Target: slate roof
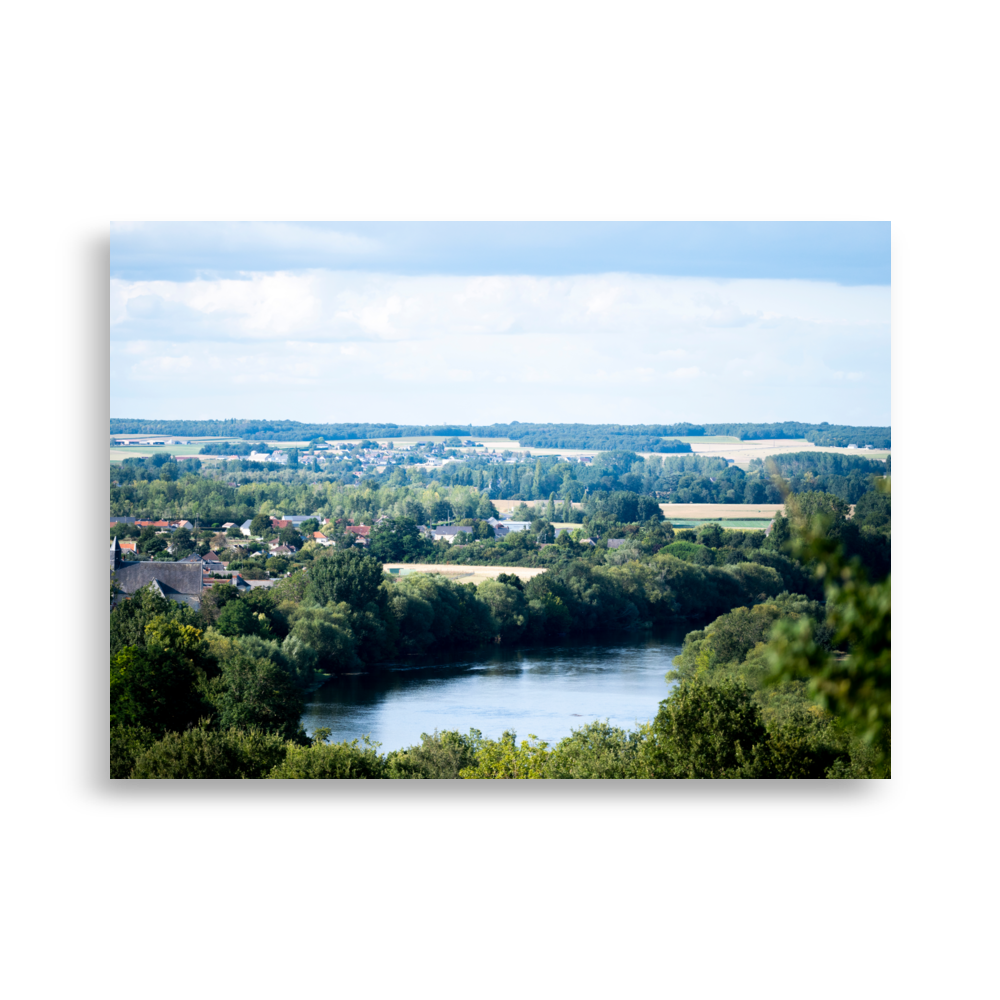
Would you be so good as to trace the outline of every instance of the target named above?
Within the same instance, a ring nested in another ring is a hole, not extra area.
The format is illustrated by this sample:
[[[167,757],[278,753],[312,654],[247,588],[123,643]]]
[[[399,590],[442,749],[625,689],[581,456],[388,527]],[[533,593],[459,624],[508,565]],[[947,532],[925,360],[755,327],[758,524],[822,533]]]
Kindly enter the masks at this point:
[[[202,568],[200,561],[196,563],[147,561],[121,563],[115,568],[116,582],[125,595],[131,595],[146,585],[155,581],[158,589],[167,597],[176,600],[184,600],[197,609],[200,604],[200,596],[202,588]]]

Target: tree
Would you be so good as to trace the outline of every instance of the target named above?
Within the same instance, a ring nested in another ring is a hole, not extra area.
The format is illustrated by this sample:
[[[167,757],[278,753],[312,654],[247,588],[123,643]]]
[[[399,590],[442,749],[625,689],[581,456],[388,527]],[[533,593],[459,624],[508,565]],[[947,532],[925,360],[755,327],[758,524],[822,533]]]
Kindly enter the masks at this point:
[[[797,679],[806,681],[808,692],[820,707],[832,713],[874,751],[876,766],[887,778],[891,773],[891,576],[872,584],[859,559],[847,557],[842,542],[829,534],[832,518],[829,512],[820,512],[808,523],[798,523],[795,537],[788,546],[798,558],[816,564],[816,573],[825,585],[827,622],[833,633],[830,644],[836,649],[848,649],[847,655],[832,653],[818,638],[811,619],[776,624],[769,649],[772,685]],[[882,488],[888,493],[889,485],[887,480]]]
[[[226,538],[238,538],[242,537],[242,533],[240,527],[234,524],[226,530]]]
[[[313,561],[308,568],[309,580],[306,597],[321,605],[345,602],[355,609],[360,609],[371,603],[381,604],[380,590],[384,577],[381,562],[377,559],[349,548],[324,554]]]
[[[369,551],[372,557],[381,562],[396,562],[417,561],[427,556],[432,548],[432,543],[421,534],[413,518],[404,516],[385,519],[381,524],[375,526],[370,535]]]
[[[287,739],[296,738],[299,732],[299,721],[305,705],[303,696],[293,677],[281,666],[270,659],[237,652],[235,656],[223,662],[222,675],[213,682],[212,701],[218,713],[219,728],[257,729],[278,734]]]
[[[476,510],[476,517],[482,520],[487,520],[491,517],[499,519],[499,512],[492,502],[488,493],[484,491],[480,497]]]
[[[475,766],[476,749],[482,738],[481,731],[471,728],[468,736],[456,731],[445,730],[439,733],[436,729],[432,735],[421,733],[421,743],[404,750],[392,752],[387,755],[387,777],[397,779],[458,779],[463,768]]]
[[[477,597],[489,608],[494,620],[498,639],[503,642],[514,642],[524,633],[528,619],[528,608],[522,588],[493,580],[485,580],[477,586]]]
[[[724,680],[714,684],[699,680],[682,681],[662,703],[653,724],[654,739],[646,749],[647,762],[652,774],[659,778],[754,778],[767,776],[761,758],[766,752],[767,735],[758,707],[749,688],[737,682]]]
[[[266,776],[271,779],[378,779],[385,776],[385,759],[378,754],[379,744],[373,743],[366,737],[360,740],[330,744],[325,742],[325,737],[329,735],[329,730],[318,730],[310,746],[289,747],[285,759]]]
[[[174,619],[183,624],[194,625],[199,624],[199,616],[187,604],[171,601],[154,591],[150,583],[137,591],[128,599],[123,601],[112,610],[110,616],[110,651],[112,656],[129,646],[141,647],[146,645],[147,636],[146,626],[159,616]]]
[[[249,603],[241,599],[236,599],[226,603],[216,619],[215,626],[220,633],[227,636],[235,636],[252,635],[264,638],[270,638],[273,634],[265,613],[261,612],[254,612]]]
[[[263,513],[260,513],[252,519],[249,530],[252,536],[261,536],[271,531],[271,518]]]
[[[205,671],[198,659],[185,653],[183,648],[152,644],[144,647],[126,647],[111,658],[110,701],[112,726],[144,727],[158,735],[170,730],[181,730],[212,714],[212,707],[203,694]]]
[[[549,757],[548,744],[532,734],[518,746],[515,732],[507,729],[498,741],[486,739],[479,741],[476,750],[476,764],[461,770],[459,776],[464,779],[537,779],[544,778]]]

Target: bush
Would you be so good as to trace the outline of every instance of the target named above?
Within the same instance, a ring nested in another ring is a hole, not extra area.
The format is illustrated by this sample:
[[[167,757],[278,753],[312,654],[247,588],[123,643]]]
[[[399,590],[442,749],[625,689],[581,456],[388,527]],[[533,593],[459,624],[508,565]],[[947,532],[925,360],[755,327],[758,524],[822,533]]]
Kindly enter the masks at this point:
[[[372,744],[366,736],[359,744],[359,740],[330,744],[323,742],[323,733],[308,747],[289,746],[285,759],[271,770],[267,777],[271,779],[377,779],[385,777],[385,761],[377,752],[378,744]]]
[[[133,726],[113,725],[110,732],[110,778],[115,779],[126,779],[130,777],[137,760],[146,750],[156,742],[156,736],[151,730],[143,726]]]
[[[433,735],[421,734],[421,744],[412,746],[405,750],[391,752],[387,758],[387,777],[395,779],[458,779],[461,769],[475,765],[476,749],[481,739],[481,732],[471,728],[469,734],[464,735],[457,731],[434,731]]]

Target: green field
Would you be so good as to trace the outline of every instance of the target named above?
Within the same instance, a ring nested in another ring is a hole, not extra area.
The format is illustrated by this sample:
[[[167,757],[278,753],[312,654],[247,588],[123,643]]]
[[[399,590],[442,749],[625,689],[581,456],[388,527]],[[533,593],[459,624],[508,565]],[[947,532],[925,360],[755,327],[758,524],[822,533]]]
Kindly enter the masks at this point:
[[[764,530],[770,523],[771,519],[703,519],[699,520],[685,519],[676,519],[666,518],[674,528],[697,528],[703,525],[716,524],[725,529]]]

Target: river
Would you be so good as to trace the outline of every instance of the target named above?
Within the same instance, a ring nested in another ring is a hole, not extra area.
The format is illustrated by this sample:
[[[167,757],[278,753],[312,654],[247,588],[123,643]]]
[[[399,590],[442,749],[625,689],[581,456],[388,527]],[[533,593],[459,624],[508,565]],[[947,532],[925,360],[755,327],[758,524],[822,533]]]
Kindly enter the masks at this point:
[[[319,727],[330,727],[333,741],[348,740],[367,735],[382,745],[382,752],[419,743],[421,733],[447,729],[479,729],[485,737],[498,738],[505,729],[515,729],[520,740],[532,733],[552,744],[586,722],[608,719],[614,725],[630,727],[653,718],[671,687],[664,678],[681,647],[686,630],[610,640],[510,648],[494,647],[465,654],[387,665],[367,673],[337,677],[312,694],[301,721],[310,735]]]

